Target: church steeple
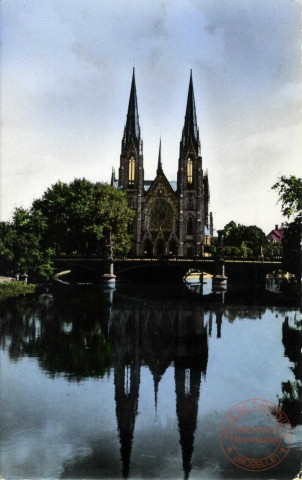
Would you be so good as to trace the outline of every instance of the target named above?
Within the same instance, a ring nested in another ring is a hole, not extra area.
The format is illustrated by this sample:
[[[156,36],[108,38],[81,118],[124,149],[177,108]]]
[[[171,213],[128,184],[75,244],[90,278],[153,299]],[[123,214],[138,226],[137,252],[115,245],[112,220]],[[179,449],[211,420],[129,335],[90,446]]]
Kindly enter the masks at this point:
[[[140,255],[141,251],[142,228],[142,202],[144,191],[143,145],[139,122],[135,75],[135,70],[133,69],[132,79],[128,109],[126,123],[121,144],[121,150],[118,187],[123,189],[129,193],[128,198],[128,205],[136,211],[136,216],[133,225],[131,228],[133,235],[133,254]]]
[[[158,163],[157,170],[157,174],[159,174],[159,173],[163,172],[161,157],[161,140],[160,138],[159,150]]]
[[[123,140],[124,145],[128,143],[131,139],[135,142],[140,140],[140,130],[138,110],[136,89],[135,76],[135,69],[133,68],[132,84],[131,85],[130,95],[128,109],[126,124],[125,126]]]
[[[116,183],[115,172],[114,166],[112,169],[111,182],[111,186],[112,186],[116,187]]]
[[[194,146],[199,143],[199,133],[197,124],[197,120],[195,102],[193,84],[192,73],[191,69],[190,75],[190,79],[188,93],[186,111],[185,120],[182,134],[182,138],[183,146],[186,145],[192,141]]]

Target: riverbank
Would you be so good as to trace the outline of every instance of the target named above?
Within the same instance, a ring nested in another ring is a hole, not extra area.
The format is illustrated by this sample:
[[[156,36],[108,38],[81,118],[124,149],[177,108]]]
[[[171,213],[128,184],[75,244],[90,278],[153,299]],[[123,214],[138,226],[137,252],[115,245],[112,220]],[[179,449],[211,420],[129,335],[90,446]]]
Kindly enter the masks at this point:
[[[0,285],[0,301],[6,300],[6,299],[20,296],[21,295],[31,294],[35,292],[36,288],[36,284],[27,284],[23,282],[17,281],[12,281],[1,282]]]

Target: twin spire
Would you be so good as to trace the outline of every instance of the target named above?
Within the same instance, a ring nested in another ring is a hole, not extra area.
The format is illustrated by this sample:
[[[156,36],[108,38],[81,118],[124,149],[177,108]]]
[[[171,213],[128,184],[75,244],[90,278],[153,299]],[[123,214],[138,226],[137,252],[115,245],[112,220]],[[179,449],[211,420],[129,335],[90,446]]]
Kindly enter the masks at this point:
[[[185,118],[182,136],[183,145],[187,144],[191,141],[198,146],[199,140],[199,132],[197,124],[197,120],[192,74],[192,69],[190,72],[190,77],[187,101]],[[140,141],[141,137],[139,121],[138,108],[135,78],[135,70],[133,67],[133,72],[130,95],[128,109],[126,124],[125,126],[123,140],[124,145],[132,140],[136,141]],[[161,151],[161,141],[160,139],[159,154],[157,172],[162,172]]]
[[[158,163],[157,170],[157,174],[162,173],[163,171],[161,157],[161,137],[160,139],[159,150]]]
[[[127,117],[123,140],[127,144],[131,139],[139,141],[140,139],[140,131],[139,120],[137,100],[136,88],[135,79],[135,70],[133,67],[133,72],[131,88],[129,101]]]
[[[199,141],[199,135],[197,123],[196,109],[195,102],[193,84],[192,73],[192,69],[190,72],[190,78],[188,94],[187,102],[185,119],[182,138],[186,145],[191,139],[194,143]]]

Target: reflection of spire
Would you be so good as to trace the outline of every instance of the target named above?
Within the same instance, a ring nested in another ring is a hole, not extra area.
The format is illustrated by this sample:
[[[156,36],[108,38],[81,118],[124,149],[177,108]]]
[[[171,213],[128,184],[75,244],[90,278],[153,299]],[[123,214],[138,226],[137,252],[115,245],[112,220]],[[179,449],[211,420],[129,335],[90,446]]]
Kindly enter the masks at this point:
[[[190,319],[190,325],[185,325],[178,328],[179,337],[174,359],[175,373],[176,401],[176,408],[182,453],[184,475],[187,480],[189,477],[191,466],[191,461],[194,448],[194,437],[197,424],[198,408],[198,404],[200,391],[201,375],[206,373],[208,355],[207,330],[204,326],[203,311],[202,317],[198,316]],[[192,345],[192,338],[194,338],[194,342]]]
[[[158,393],[159,383],[166,370],[171,362],[171,352],[168,344],[162,345],[162,340],[163,339],[159,338],[159,345],[156,346],[160,348],[152,348],[152,344],[147,346],[144,353],[144,358],[145,362],[149,367],[153,377],[154,389],[154,395],[155,413],[157,413],[158,397]]]
[[[160,378],[160,377],[153,375],[154,387],[154,397],[155,413],[157,414],[158,396],[158,389]]]
[[[198,405],[201,377],[201,369],[187,368],[183,365],[176,363],[175,368],[176,398],[176,407],[180,437],[180,442],[182,451],[183,467],[185,478],[189,478],[189,474],[191,469],[191,461],[194,448],[194,436],[197,424]]]
[[[130,467],[130,462],[132,445],[134,434],[135,420],[137,413],[139,396],[140,374],[139,349],[138,343],[139,333],[139,322],[130,315],[121,315],[115,324],[116,331],[114,332],[115,352],[114,380],[117,424],[120,438],[122,467],[123,477],[128,478]]]
[[[157,411],[158,391],[159,383],[166,370],[171,363],[173,354],[172,347],[172,341],[173,329],[171,328],[171,324],[161,310],[160,311],[157,305],[151,307],[149,306],[144,308],[144,315],[141,321],[143,351],[142,353],[146,366],[147,364],[153,377],[154,385],[154,390],[155,412]]]
[[[127,479],[129,475],[131,452],[134,433],[135,419],[137,413],[139,392],[140,374],[139,366],[129,365],[122,369],[115,369],[115,387],[116,393],[115,397],[116,403],[116,411],[121,449],[121,454],[123,477]]]

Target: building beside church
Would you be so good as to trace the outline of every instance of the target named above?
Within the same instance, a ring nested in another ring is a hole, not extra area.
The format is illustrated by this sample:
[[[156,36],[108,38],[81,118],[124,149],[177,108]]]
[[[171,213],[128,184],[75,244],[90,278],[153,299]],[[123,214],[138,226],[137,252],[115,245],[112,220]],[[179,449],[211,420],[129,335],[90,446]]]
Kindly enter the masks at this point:
[[[209,211],[210,194],[208,177],[207,173],[203,170],[193,86],[192,71],[190,77],[185,119],[181,138],[178,164],[177,181],[169,181],[164,174],[161,155],[161,143],[160,141],[156,176],[154,180],[144,180],[143,144],[139,119],[134,69],[126,123],[122,140],[119,173],[116,180],[114,168],[112,173],[111,184],[116,187],[124,190],[127,194],[129,205],[135,210],[136,215],[132,229],[133,237],[133,254],[139,256],[156,256],[167,254],[189,257],[203,254],[203,245],[209,244],[213,231],[213,222],[212,215]]]

